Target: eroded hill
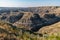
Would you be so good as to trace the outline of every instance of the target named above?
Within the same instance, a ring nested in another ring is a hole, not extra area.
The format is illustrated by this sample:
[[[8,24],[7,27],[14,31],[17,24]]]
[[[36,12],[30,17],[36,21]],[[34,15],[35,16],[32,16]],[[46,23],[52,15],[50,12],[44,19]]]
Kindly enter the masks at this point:
[[[60,7],[58,6],[47,6],[45,7],[35,7],[21,8],[5,8],[1,7],[0,10],[0,40],[26,40],[31,39],[32,40],[37,40],[37,38],[38,37],[40,38],[38,39],[39,40],[39,39],[42,40],[44,39],[40,39],[43,35],[46,34],[52,34],[59,33],[60,27],[59,23],[60,25]],[[32,38],[32,36],[33,36],[33,37]],[[38,36],[37,36],[37,35],[38,35]],[[36,38],[36,39],[35,39],[35,38]]]
[[[49,26],[56,23],[60,21],[60,7],[58,6],[49,6],[51,7],[45,6],[47,7],[35,7],[21,8],[1,8],[0,13],[0,20],[2,20],[6,22],[10,23],[15,26],[17,26],[17,28],[23,28],[27,30],[29,30],[33,32],[37,32],[38,31],[42,28],[46,26]]]

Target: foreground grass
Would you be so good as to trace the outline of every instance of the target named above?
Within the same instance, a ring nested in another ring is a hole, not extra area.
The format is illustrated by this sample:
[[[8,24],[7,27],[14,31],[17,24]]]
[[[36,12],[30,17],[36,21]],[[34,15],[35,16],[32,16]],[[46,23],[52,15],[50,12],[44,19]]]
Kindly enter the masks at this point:
[[[0,40],[56,40],[60,40],[60,31],[59,33],[49,34],[43,34],[39,35],[38,33],[32,33],[23,29],[19,28],[16,27],[11,24],[7,23],[1,21],[0,24]],[[3,39],[1,39],[1,38],[2,38]]]
[[[60,36],[58,35],[51,34],[53,35],[44,34],[42,37],[38,35],[30,34],[25,32],[23,35],[19,36],[17,36],[23,40],[60,40]],[[19,40],[20,40],[20,39],[19,38]]]

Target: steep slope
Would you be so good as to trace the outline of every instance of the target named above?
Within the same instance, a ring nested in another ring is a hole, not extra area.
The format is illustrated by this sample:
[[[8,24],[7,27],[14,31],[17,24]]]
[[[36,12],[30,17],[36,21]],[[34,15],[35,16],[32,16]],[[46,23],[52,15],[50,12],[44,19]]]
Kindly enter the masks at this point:
[[[10,12],[9,14],[5,13],[2,13],[2,15],[0,15],[0,20],[3,20],[8,22],[13,23],[21,19],[24,14],[25,13],[17,12]]]
[[[15,39],[16,35],[15,37],[15,32],[17,32],[13,29],[16,28],[10,24],[3,21],[0,21],[0,40],[11,40]]]
[[[30,29],[30,27],[29,27],[32,23],[30,19],[31,16],[33,16],[33,13],[29,12],[23,12],[24,14],[22,18],[18,21],[13,24],[14,25],[19,27],[17,28],[23,28]]]
[[[57,23],[47,26],[45,26],[38,31],[38,33],[47,34],[49,34],[60,33],[60,22],[57,22]]]
[[[54,14],[45,14],[43,19],[41,16],[40,18],[39,14],[32,14],[32,16],[29,16],[25,14],[27,16],[26,19],[24,15],[22,18],[23,19],[21,19],[12,25],[14,25],[18,26],[18,28],[24,28],[28,30],[30,30],[34,32],[38,31],[39,29],[45,26],[54,24],[55,23],[60,21],[60,17],[59,17]],[[30,15],[31,15],[31,14],[30,13]],[[23,27],[20,27],[21,26]]]

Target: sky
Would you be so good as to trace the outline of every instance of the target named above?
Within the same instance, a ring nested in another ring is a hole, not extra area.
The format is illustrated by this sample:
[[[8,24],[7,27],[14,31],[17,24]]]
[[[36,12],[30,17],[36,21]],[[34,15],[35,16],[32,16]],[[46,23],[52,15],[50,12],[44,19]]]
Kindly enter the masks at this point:
[[[0,0],[0,7],[32,7],[45,6],[60,6],[60,0]]]

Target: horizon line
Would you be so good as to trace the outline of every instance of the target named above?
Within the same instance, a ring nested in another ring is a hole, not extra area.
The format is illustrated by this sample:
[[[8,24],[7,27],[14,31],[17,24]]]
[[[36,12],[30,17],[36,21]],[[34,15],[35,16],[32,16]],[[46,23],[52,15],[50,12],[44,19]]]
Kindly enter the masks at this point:
[[[54,7],[56,5],[51,6],[50,5],[46,6],[24,6],[27,7]],[[11,7],[17,7],[15,6],[9,6]],[[2,6],[0,6],[0,7],[4,7]],[[4,6],[7,7],[8,7],[8,6]],[[23,6],[22,5],[22,7],[23,7]],[[58,7],[59,7],[59,6],[58,5]]]

